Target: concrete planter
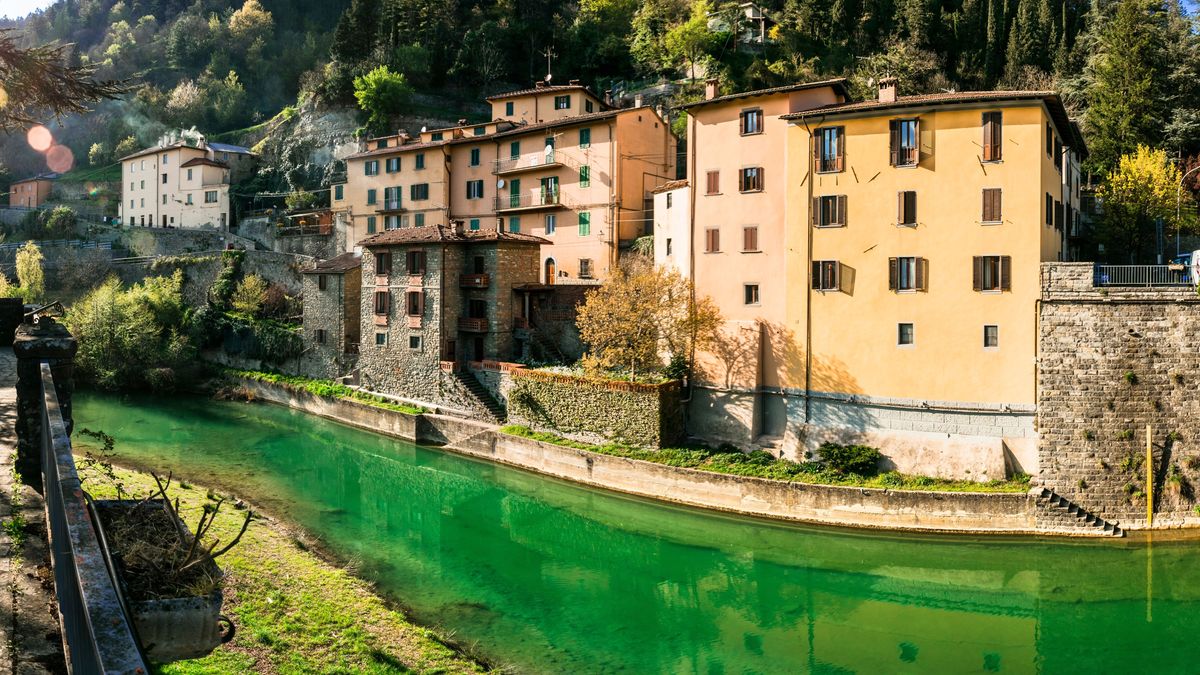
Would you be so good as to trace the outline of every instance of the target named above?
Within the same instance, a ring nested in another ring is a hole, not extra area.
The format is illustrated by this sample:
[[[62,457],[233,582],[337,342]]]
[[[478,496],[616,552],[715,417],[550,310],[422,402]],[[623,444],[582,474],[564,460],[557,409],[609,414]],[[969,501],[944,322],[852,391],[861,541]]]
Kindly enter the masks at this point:
[[[133,601],[127,603],[140,645],[151,660],[160,663],[203,657],[233,637],[233,624],[220,614],[223,598],[219,588],[208,595]],[[101,523],[109,518],[104,514],[118,512],[138,504],[140,500],[96,500],[95,509]],[[221,578],[224,574],[211,558],[202,563],[211,578]],[[122,587],[127,586],[122,563],[113,551],[115,568]],[[175,517],[175,524],[186,541],[192,535],[184,524]],[[161,500],[154,500],[149,505],[164,511]]]

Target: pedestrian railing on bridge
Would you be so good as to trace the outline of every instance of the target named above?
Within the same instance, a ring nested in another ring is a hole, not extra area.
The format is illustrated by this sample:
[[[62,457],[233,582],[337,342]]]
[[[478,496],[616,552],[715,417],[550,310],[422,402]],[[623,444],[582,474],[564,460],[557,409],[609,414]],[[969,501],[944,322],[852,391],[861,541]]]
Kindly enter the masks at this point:
[[[1180,264],[1164,265],[1099,265],[1095,265],[1093,285],[1099,287],[1177,287],[1196,286],[1196,281],[1189,266]]]

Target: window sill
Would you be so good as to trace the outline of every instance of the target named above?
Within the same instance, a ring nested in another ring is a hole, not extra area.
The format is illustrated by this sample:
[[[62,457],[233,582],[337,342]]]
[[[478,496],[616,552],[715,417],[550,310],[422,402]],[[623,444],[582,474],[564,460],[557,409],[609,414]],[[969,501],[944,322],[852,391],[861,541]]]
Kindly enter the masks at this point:
[[[723,194],[724,193],[718,192],[709,192],[704,195],[705,196],[719,196]]]
[[[739,193],[744,194],[753,194],[762,193],[763,189],[759,188],[761,189],[747,190],[739,190]]]
[[[740,253],[747,254],[759,254],[763,252],[760,250],[744,250]]]
[[[819,175],[824,175],[844,173],[846,171],[843,169],[835,169],[831,170],[817,170],[815,173]]]
[[[1004,221],[1000,220],[996,221],[979,221],[979,224],[985,226],[1002,225]]]
[[[745,132],[740,132],[740,136],[744,137],[749,136],[756,136],[761,135],[765,132],[761,131]]]
[[[919,167],[919,163],[915,163],[916,164],[893,165],[892,164],[893,168],[902,169],[915,169]]]
[[[719,254],[722,252],[718,250],[719,251],[706,251],[702,252],[706,255],[711,254]]]
[[[831,224],[829,225],[813,225],[817,229],[840,229],[846,226],[842,224]]]
[[[980,159],[981,163],[986,164],[1003,164],[1005,160],[1001,159]]]
[[[896,223],[895,226],[901,228],[907,228],[914,229],[918,227],[918,223]]]

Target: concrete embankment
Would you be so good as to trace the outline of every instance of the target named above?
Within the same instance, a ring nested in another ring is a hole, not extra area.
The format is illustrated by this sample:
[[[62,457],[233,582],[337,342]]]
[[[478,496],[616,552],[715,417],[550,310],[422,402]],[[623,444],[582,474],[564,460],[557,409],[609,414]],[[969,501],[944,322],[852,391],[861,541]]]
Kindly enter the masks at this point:
[[[495,426],[442,415],[409,415],[349,400],[321,397],[268,383],[242,379],[243,386],[258,399],[273,402],[359,428],[423,444],[439,445],[447,450],[594,487],[684,505],[786,521],[869,528],[934,532],[993,534],[1047,534],[1035,523],[1036,500],[1026,493],[986,493],[891,490],[797,483],[687,469],[603,454],[500,433]],[[1091,534],[1085,531],[1053,534]]]

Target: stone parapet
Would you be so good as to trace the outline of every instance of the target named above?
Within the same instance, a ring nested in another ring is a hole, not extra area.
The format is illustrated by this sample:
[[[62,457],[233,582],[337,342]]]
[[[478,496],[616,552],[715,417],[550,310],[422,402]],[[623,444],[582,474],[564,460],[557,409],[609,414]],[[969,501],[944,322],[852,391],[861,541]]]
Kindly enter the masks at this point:
[[[23,323],[17,328],[13,348],[17,361],[17,415],[18,447],[15,465],[22,482],[37,489],[41,488],[41,446],[43,398],[41,364],[46,362],[50,366],[61,412],[69,435],[73,429],[72,398],[74,387],[73,372],[74,358],[78,348],[77,342],[64,326],[48,317],[41,317],[37,324]]]

